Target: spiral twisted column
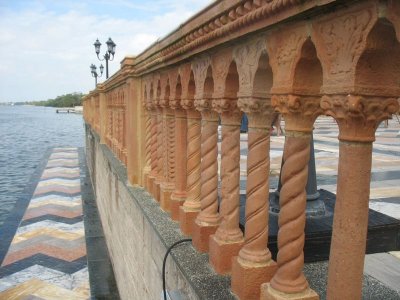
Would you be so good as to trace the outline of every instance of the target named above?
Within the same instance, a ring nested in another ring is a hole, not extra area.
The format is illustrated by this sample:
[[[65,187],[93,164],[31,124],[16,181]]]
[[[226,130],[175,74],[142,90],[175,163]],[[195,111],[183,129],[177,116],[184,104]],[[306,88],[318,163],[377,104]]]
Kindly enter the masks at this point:
[[[221,200],[219,212],[221,217],[221,222],[215,234],[210,237],[210,262],[217,273],[223,274],[231,271],[232,263],[232,257],[237,255],[244,241],[242,232],[239,227],[239,214],[240,166],[240,135],[241,113],[236,104],[236,99],[219,99],[212,102],[213,107],[221,116],[222,137],[221,152]]]
[[[339,158],[337,188],[328,273],[327,299],[361,299],[364,259],[368,226],[368,220],[371,166],[373,141],[375,141],[375,132],[380,122],[389,118],[399,110],[399,104],[395,97],[353,95],[346,96],[342,95],[327,95],[322,98],[321,106],[325,114],[332,116],[337,122],[339,126]]]
[[[171,195],[170,208],[171,218],[176,221],[180,220],[179,219],[179,211],[181,204],[182,206],[187,197],[186,188],[187,176],[186,178],[187,160],[187,124],[186,111],[180,107],[179,100],[177,103],[172,107],[175,112],[175,189]]]
[[[174,189],[175,183],[174,181],[175,177],[175,166],[174,161],[175,155],[174,138],[175,134],[174,127],[174,115],[173,111],[170,107],[170,103],[169,98],[162,98],[159,102],[159,104],[162,108],[162,126],[163,130],[162,139],[163,146],[162,147],[163,150],[162,155],[162,165],[163,181],[160,186],[160,204],[162,209],[166,211],[170,211],[170,198],[172,193]]]
[[[181,100],[182,107],[187,110],[187,198],[180,208],[180,226],[183,233],[190,236],[192,233],[194,221],[201,208],[200,200],[201,182],[200,183],[201,175],[201,114],[195,109],[193,100]]]
[[[146,102],[148,103],[145,103],[145,109],[146,114],[145,119],[145,166],[143,172],[143,179],[144,185],[146,189],[150,189],[148,183],[151,170],[151,156],[152,152],[151,151],[152,143],[151,139],[152,135],[152,123],[151,114],[152,106],[150,102]]]
[[[202,114],[201,131],[201,190],[200,194],[201,210],[195,221],[192,238],[194,247],[200,252],[207,252],[209,247],[209,236],[215,233],[220,222],[218,210],[218,147],[218,116],[217,112],[213,111],[211,105],[212,99],[199,99],[194,102],[196,107]]]
[[[246,204],[245,211],[246,220],[245,235],[245,242],[239,253],[238,257],[234,259],[232,271],[232,291],[242,299],[255,299],[260,297],[260,287],[262,283],[269,282],[276,271],[277,267],[276,263],[271,259],[271,253],[267,247],[268,239],[269,209],[269,199],[270,145],[270,133],[273,111],[270,98],[243,97],[239,99],[238,104],[239,108],[247,114],[249,122],[248,137],[247,178]]]
[[[163,123],[162,108],[158,106],[157,109],[157,176],[155,180],[154,194],[153,195],[157,201],[160,201],[160,186],[164,179],[163,158],[164,146],[163,139],[164,141],[163,132]]]
[[[150,155],[150,159],[151,169],[148,177],[147,184],[147,188],[150,193],[154,196],[154,191],[153,189],[155,180],[157,176],[157,122],[157,115],[156,111],[153,106],[153,108],[150,112],[151,126],[150,130],[151,134],[150,140],[151,144]]]
[[[310,140],[315,120],[321,112],[320,105],[320,97],[314,96],[274,95],[272,99],[272,104],[283,116],[285,120],[285,127],[284,164],[282,168],[281,180],[282,186],[280,194],[280,204],[278,240],[278,251],[277,260],[278,268],[270,283],[262,286],[261,299],[277,299],[277,294],[289,295],[294,299],[319,299],[318,295],[310,288],[302,270],[304,265],[304,255],[303,251],[305,238],[306,187],[308,174],[308,164],[310,153]]]

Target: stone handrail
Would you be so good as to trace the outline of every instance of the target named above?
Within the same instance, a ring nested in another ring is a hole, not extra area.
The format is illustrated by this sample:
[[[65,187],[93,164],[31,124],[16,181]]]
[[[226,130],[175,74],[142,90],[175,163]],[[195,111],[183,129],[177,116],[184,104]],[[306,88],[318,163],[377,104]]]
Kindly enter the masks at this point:
[[[136,57],[128,57],[123,60],[119,71],[84,99],[84,119],[98,134],[101,139],[127,167],[128,178],[131,184],[144,186],[181,227],[182,232],[193,237],[193,244],[199,252],[209,252],[210,262],[217,273],[232,275],[232,291],[241,299],[318,299],[318,295],[310,288],[303,272],[303,258],[306,194],[310,140],[314,122],[319,115],[329,115],[335,119],[339,128],[339,161],[336,203],[330,256],[327,293],[328,299],[361,299],[362,279],[367,230],[372,150],[377,125],[399,110],[400,70],[396,62],[400,61],[400,2],[393,0],[382,1],[296,0],[222,0],[214,2],[171,33]],[[270,159],[269,154],[271,119],[275,111],[280,112],[285,120],[286,134],[280,203],[277,262],[273,261],[267,247],[269,206],[268,200]],[[240,121],[243,112],[249,118],[246,220],[245,235],[239,227]],[[217,127],[220,118],[222,131],[221,154],[221,200],[218,205]]]

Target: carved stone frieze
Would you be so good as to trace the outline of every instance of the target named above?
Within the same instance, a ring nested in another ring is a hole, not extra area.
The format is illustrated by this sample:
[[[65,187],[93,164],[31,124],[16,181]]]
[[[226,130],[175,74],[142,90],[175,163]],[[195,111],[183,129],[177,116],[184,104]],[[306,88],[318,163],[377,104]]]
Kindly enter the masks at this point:
[[[278,30],[272,33],[267,36],[267,46],[270,60],[270,64],[273,70],[274,76],[274,81],[272,89],[272,92],[281,93],[289,92],[292,87],[296,62],[301,53],[301,47],[309,36],[307,26],[304,24],[296,24],[296,27],[285,28],[285,30]]]
[[[239,78],[239,94],[247,94],[251,93],[253,85],[254,78],[257,71],[260,57],[263,52],[266,52],[266,46],[264,38],[259,38],[243,45],[236,47],[233,52],[233,57],[237,65]]]
[[[304,132],[309,132],[313,130],[313,125],[317,117],[322,114],[322,110],[320,106],[320,96],[301,96],[289,94],[287,95],[273,95],[271,100],[274,108],[284,116],[286,130]]]
[[[324,67],[325,84],[324,89],[325,92],[334,92],[335,87],[347,86],[352,83],[357,63],[366,46],[366,40],[370,31],[377,19],[377,13],[375,8],[370,4],[366,4],[352,9],[346,12],[341,11],[313,23],[313,38],[318,53]]]
[[[204,84],[206,79],[207,73],[207,71],[211,63],[211,60],[209,56],[204,56],[194,60],[192,64],[192,70],[194,75],[194,79],[196,84],[196,98],[200,98],[199,99],[203,97],[204,89]]]
[[[212,56],[212,65],[214,85],[214,93],[213,97],[218,98],[224,96],[225,88],[225,82],[229,69],[229,67],[232,61],[232,52],[230,49],[226,49],[217,53]]]
[[[326,95],[322,97],[321,103],[321,107],[326,115],[332,116],[337,122],[339,126],[339,139],[343,141],[348,141],[371,142],[375,140],[375,132],[379,124],[384,120],[391,118],[392,114],[396,113],[399,109],[399,104],[397,99],[388,97],[380,97],[356,95]]]

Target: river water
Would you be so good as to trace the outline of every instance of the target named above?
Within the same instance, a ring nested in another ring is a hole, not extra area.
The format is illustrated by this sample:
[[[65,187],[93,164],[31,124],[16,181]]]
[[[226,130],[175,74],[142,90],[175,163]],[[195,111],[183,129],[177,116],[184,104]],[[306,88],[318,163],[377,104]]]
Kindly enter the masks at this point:
[[[83,147],[84,143],[84,131],[82,115],[76,114],[57,114],[54,108],[26,106],[0,106],[0,228],[3,223],[21,195],[30,178],[46,152],[51,147]]]

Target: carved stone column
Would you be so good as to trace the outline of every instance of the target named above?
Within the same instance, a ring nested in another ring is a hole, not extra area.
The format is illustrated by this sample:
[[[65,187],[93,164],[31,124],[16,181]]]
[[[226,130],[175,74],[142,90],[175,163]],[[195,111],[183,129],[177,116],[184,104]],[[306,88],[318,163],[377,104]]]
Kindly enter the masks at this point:
[[[310,142],[314,121],[321,112],[320,105],[320,97],[287,95],[277,95],[272,97],[272,103],[283,116],[286,124],[285,128],[284,163],[281,176],[282,186],[280,194],[280,206],[278,240],[278,252],[277,259],[278,269],[270,283],[263,284],[261,290],[261,299],[319,299],[318,295],[310,288],[302,270],[304,265],[304,255],[303,251],[305,238],[304,232],[306,219],[305,213],[306,205],[306,187],[308,175],[308,165],[310,154]]]
[[[179,221],[179,214],[180,206],[185,202],[187,195],[186,190],[187,172],[186,174],[187,164],[187,124],[186,111],[181,108],[179,101],[170,101],[171,108],[175,110],[175,189],[172,194],[170,200],[170,212],[172,220]]]
[[[218,113],[212,110],[211,105],[211,99],[195,100],[196,109],[200,111],[202,116],[201,129],[201,210],[195,221],[192,237],[192,245],[200,252],[208,252],[209,246],[209,239],[210,235],[214,234],[218,227],[220,222],[220,218],[218,212],[218,129]]]
[[[165,211],[170,211],[170,199],[171,195],[175,188],[175,125],[174,112],[169,106],[169,101],[165,99],[159,102],[163,108],[163,168],[164,180],[160,187],[160,202],[161,208]]]
[[[157,161],[158,163],[157,156],[157,112],[153,105],[152,104],[152,108],[150,112],[151,126],[150,133],[151,131],[150,146],[150,158],[151,170],[147,178],[147,182],[146,185],[149,192],[155,197],[154,191],[155,181],[155,180],[157,176]]]
[[[237,108],[235,100],[225,99],[213,100],[213,107],[221,116],[222,133],[221,156],[221,200],[219,213],[221,217],[221,223],[215,234],[210,237],[209,252],[210,263],[219,275],[231,272],[232,258],[237,255],[244,242],[243,235],[239,227],[240,168],[240,135],[241,111]]]
[[[261,283],[269,282],[277,270],[277,266],[276,262],[272,260],[270,251],[267,247],[268,240],[269,214],[269,194],[270,150],[270,131],[273,112],[270,99],[250,97],[248,98],[240,98],[238,102],[239,108],[247,114],[249,122],[248,131],[248,145],[246,205],[245,210],[246,219],[245,232],[245,242],[237,257],[233,260],[231,285],[233,291],[241,300],[248,299],[259,299]]]
[[[157,201],[160,201],[160,187],[162,182],[164,181],[163,160],[164,145],[163,140],[163,117],[162,115],[163,111],[161,107],[157,102],[156,110],[157,112],[157,176],[154,183],[153,190],[153,195]]]
[[[181,100],[182,107],[187,111],[187,198],[180,208],[180,227],[182,232],[186,235],[191,235],[192,233],[194,221],[201,208],[200,200],[201,176],[201,116],[199,112],[195,110],[193,100]]]
[[[372,159],[372,144],[375,139],[375,132],[380,122],[389,118],[400,108],[395,98],[351,95],[323,96],[321,106],[326,114],[334,117],[339,126],[339,158],[337,188],[332,237],[329,262],[327,299],[361,299],[362,281],[368,222],[371,163]]]

